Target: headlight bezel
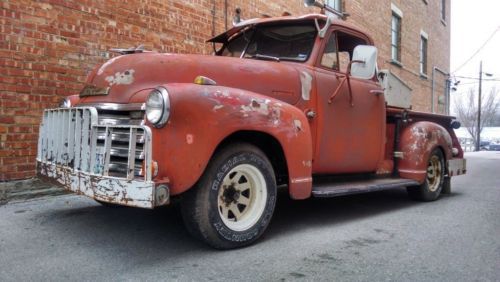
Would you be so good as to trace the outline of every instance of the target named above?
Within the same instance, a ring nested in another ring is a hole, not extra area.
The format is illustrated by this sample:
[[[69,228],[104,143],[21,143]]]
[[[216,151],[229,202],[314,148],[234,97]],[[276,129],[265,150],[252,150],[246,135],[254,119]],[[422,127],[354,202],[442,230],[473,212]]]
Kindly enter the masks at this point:
[[[159,128],[163,127],[169,119],[171,110],[170,107],[170,99],[169,94],[166,88],[160,86],[151,91],[148,96],[145,103],[145,112],[146,120],[154,126],[154,127]],[[162,103],[160,107],[156,107],[155,109],[152,109],[151,103],[149,103],[153,95],[160,95],[159,99]],[[160,117],[152,120],[150,113],[151,110],[161,110]]]

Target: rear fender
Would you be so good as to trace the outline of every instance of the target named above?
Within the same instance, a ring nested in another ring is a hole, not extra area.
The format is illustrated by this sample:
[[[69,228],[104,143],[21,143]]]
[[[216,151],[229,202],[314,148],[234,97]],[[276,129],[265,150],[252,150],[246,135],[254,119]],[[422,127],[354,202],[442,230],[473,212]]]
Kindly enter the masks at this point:
[[[275,99],[244,90],[225,87],[181,83],[164,85],[170,94],[171,106],[171,115],[167,124],[162,128],[153,128],[153,157],[158,163],[159,171],[157,180],[167,179],[170,183],[172,195],[180,194],[192,187],[201,176],[219,144],[227,137],[238,131],[250,131],[261,132],[271,136],[277,140],[283,149],[286,159],[289,177],[289,189],[291,197],[297,199],[303,199],[310,196],[312,185],[311,169],[312,157],[312,145],[311,134],[308,121],[303,112],[291,105]]]
[[[431,153],[434,149],[439,148],[442,150],[446,160],[452,159],[452,139],[448,131],[442,126],[432,122],[420,121],[411,124],[402,130],[400,138],[400,151],[403,152],[403,159],[400,160],[398,164],[398,171],[400,176],[404,178],[416,180],[420,183],[424,182],[426,175],[427,163]]]

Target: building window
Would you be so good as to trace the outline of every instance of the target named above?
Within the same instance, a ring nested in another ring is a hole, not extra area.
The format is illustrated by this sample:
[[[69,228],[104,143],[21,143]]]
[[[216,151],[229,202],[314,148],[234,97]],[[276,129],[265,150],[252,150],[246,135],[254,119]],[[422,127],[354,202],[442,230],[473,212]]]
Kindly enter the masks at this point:
[[[428,65],[427,67],[428,53],[428,38],[426,34],[422,32],[421,34],[420,49],[420,74],[426,77],[427,75],[427,71]]]
[[[441,0],[441,18],[444,22],[446,19],[446,0]]]
[[[342,0],[327,0],[325,4],[331,7],[338,12],[341,13],[343,12],[343,4]],[[325,14],[330,17],[337,18],[339,18],[339,15],[332,13],[328,11],[325,11]]]
[[[401,17],[397,14],[393,12],[392,14],[391,35],[391,48],[392,60],[397,62],[401,62]]]
[[[327,0],[326,3],[329,6],[340,12],[342,12],[343,8],[342,10],[342,0]]]

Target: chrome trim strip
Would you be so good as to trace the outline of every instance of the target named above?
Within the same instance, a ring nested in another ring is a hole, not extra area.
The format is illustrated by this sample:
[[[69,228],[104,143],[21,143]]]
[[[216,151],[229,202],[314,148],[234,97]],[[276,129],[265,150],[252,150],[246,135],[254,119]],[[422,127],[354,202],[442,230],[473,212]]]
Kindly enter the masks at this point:
[[[99,120],[99,124],[102,125],[111,125],[109,126],[118,125],[144,125],[144,120],[134,120],[130,119],[128,120],[110,119],[104,118]]]
[[[114,141],[123,142],[127,142],[132,139],[129,139],[129,135],[126,133],[119,133],[113,132],[111,135],[111,140]],[[136,133],[136,143],[142,144],[143,142],[144,144],[144,137],[142,133]],[[100,132],[99,130],[97,139],[100,141],[101,141],[105,140],[106,136],[104,132]]]
[[[146,104],[142,103],[118,104],[119,103],[82,103],[84,104],[79,104],[78,107],[91,107],[95,108],[99,110],[105,110],[124,111],[140,111],[144,109]]]

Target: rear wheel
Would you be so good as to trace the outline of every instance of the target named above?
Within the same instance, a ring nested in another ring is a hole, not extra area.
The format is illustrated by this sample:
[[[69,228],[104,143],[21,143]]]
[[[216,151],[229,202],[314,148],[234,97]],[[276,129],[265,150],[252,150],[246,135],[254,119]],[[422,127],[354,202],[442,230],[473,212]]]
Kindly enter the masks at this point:
[[[276,198],[276,183],[273,168],[266,156],[257,148],[248,144],[236,144],[219,151],[211,161],[203,175],[195,187],[188,191],[182,200],[181,205],[183,217],[186,225],[191,234],[216,248],[227,249],[241,247],[251,243],[260,237],[267,227],[274,210]]]
[[[431,154],[428,161],[426,178],[423,184],[419,186],[412,187],[408,187],[407,190],[410,197],[415,200],[424,201],[432,201],[437,200],[443,188],[443,184],[445,179],[445,166],[444,157],[442,151],[436,148]]]

